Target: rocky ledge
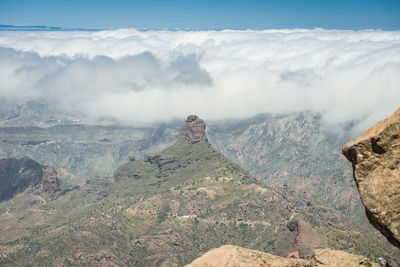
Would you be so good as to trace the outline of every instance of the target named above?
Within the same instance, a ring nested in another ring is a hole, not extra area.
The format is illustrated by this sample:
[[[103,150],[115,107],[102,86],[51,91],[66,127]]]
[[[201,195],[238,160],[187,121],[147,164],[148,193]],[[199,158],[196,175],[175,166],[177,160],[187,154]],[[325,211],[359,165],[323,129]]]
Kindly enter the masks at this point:
[[[352,162],[353,170],[353,175],[360,193],[362,201],[365,207],[367,216],[373,226],[383,233],[393,245],[400,247],[400,107],[395,113],[388,118],[381,121],[365,131],[354,141],[348,143],[344,146],[342,151],[348,160]]]
[[[258,266],[260,267],[267,266],[305,267],[324,266],[362,266],[377,267],[381,265],[371,262],[369,259],[362,256],[350,254],[343,251],[324,249],[318,249],[313,251],[313,254],[310,260],[285,258],[262,252],[230,245],[226,245],[219,248],[213,249],[198,258],[185,267],[217,267],[228,266],[232,267],[237,266]]]

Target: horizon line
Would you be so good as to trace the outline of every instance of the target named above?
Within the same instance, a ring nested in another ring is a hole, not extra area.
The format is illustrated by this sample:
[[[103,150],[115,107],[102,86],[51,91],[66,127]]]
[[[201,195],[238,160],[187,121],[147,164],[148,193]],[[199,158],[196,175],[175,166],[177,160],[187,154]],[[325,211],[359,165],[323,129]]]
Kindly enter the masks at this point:
[[[386,29],[376,28],[354,29],[328,28],[319,27],[309,28],[244,28],[206,28],[202,29],[182,28],[137,28],[133,27],[107,28],[85,28],[77,27],[79,28],[70,27],[56,26],[34,25],[20,25],[0,24],[0,31],[106,31],[115,30],[132,29],[140,31],[256,31],[279,30],[310,30],[333,31],[400,31],[400,29]]]

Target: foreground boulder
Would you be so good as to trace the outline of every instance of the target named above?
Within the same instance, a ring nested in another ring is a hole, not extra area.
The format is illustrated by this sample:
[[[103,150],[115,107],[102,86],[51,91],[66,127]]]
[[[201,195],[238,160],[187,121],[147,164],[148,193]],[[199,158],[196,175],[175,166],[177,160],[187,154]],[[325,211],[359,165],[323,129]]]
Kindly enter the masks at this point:
[[[230,245],[226,245],[219,248],[213,249],[203,255],[191,263],[186,267],[207,267],[228,266],[232,267],[237,266],[277,266],[296,267],[305,266],[309,267],[316,266],[379,266],[381,265],[372,262],[368,259],[362,256],[350,254],[343,251],[324,249],[314,250],[311,260],[295,259],[289,259],[258,251]]]
[[[352,162],[353,170],[353,175],[360,193],[362,201],[365,207],[367,216],[372,225],[378,229],[395,246],[400,247],[400,107],[395,113],[388,118],[381,121],[365,131],[354,141],[347,143],[342,150],[343,154],[348,160]]]

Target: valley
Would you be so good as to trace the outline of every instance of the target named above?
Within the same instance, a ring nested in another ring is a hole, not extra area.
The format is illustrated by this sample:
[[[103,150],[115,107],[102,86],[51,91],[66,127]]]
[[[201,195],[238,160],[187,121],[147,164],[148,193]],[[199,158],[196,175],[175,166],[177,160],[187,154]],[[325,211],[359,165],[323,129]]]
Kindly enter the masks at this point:
[[[143,159],[126,159],[116,170],[112,178],[94,177],[77,186],[63,181],[60,175],[61,190],[51,194],[43,191],[38,187],[30,187],[10,200],[0,202],[0,241],[0,260],[3,265],[21,265],[25,262],[30,262],[32,266],[50,265],[67,266],[83,265],[98,266],[180,266],[189,263],[203,253],[213,248],[228,244],[254,249],[282,256],[297,250],[303,258],[310,257],[313,249],[326,246],[363,255],[373,260],[382,257],[396,263],[400,257],[398,250],[390,245],[381,234],[370,228],[366,228],[340,210],[326,204],[325,200],[289,182],[277,189],[261,181],[215,150],[207,137],[204,122],[194,115],[187,119],[176,142],[162,151],[145,154]],[[211,141],[213,135],[208,134]]]

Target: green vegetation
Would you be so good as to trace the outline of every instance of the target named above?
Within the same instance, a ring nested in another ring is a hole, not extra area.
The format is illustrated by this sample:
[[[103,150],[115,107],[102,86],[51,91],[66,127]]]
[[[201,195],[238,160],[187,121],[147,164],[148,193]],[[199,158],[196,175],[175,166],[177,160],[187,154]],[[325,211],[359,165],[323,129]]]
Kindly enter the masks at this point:
[[[311,248],[298,241],[297,235],[289,230],[287,224],[294,218],[302,221],[302,227],[315,229],[313,234],[322,239],[329,230],[328,245],[339,248],[344,237],[354,241],[358,253],[373,257],[384,256],[397,259],[383,239],[378,238],[375,234],[361,233],[358,228],[333,209],[324,213],[322,209],[328,210],[322,203],[306,195],[299,201],[289,187],[281,194],[259,183],[241,168],[216,151],[208,143],[184,144],[178,143],[168,148],[147,161],[134,161],[126,163],[116,170],[117,183],[103,178],[92,179],[83,186],[59,195],[54,201],[46,197],[46,203],[31,202],[35,195],[41,194],[37,191],[26,192],[10,201],[0,203],[0,211],[9,211],[15,219],[12,228],[4,216],[0,216],[0,238],[5,241],[1,244],[0,262],[4,265],[18,266],[30,261],[34,266],[62,263],[66,266],[89,265],[99,261],[140,266],[155,266],[164,262],[174,262],[180,265],[186,264],[208,250],[228,243],[269,252],[284,256],[292,250],[300,250],[302,256],[309,255]],[[6,240],[9,231],[20,231],[20,238]],[[377,245],[371,245],[372,242],[356,242],[356,240],[373,240]],[[327,222],[335,219],[335,227],[329,226]],[[321,240],[320,247],[325,246]]]
[[[45,194],[33,187],[7,201],[0,202],[0,264],[7,266],[23,266],[28,262],[33,266],[52,266],[59,263],[68,266],[88,266],[98,264],[112,263],[123,266],[157,266],[174,263],[182,266],[212,248],[227,244],[232,244],[285,256],[293,250],[299,250],[302,257],[308,256],[314,247],[329,247],[347,249],[345,245],[352,244],[356,252],[371,257],[389,257],[392,262],[400,259],[400,255],[380,236],[373,231],[365,230],[334,207],[309,192],[299,181],[312,173],[309,163],[299,169],[296,182],[283,186],[281,176],[277,180],[279,192],[257,180],[243,169],[215,150],[206,142],[184,143],[178,142],[157,154],[148,155],[142,160],[129,161],[120,166],[114,174],[115,181],[99,177],[88,180],[84,185],[59,192],[55,197]],[[266,148],[259,148],[254,144],[263,142],[254,140],[248,144],[254,151],[241,151],[246,155],[259,153]],[[281,167],[286,165],[276,160],[271,169],[266,168],[272,176]],[[292,152],[288,157],[284,156],[284,162],[291,163]],[[262,166],[261,162],[249,160],[255,167]],[[290,147],[291,142],[282,142],[283,146]],[[264,160],[272,156],[260,153]],[[261,132],[256,126],[252,134]],[[234,133],[233,143],[240,132]],[[326,146],[321,146],[321,151],[327,150]],[[298,153],[308,152],[305,148]],[[271,145],[272,150],[278,148]],[[294,220],[297,226],[293,227]]]

